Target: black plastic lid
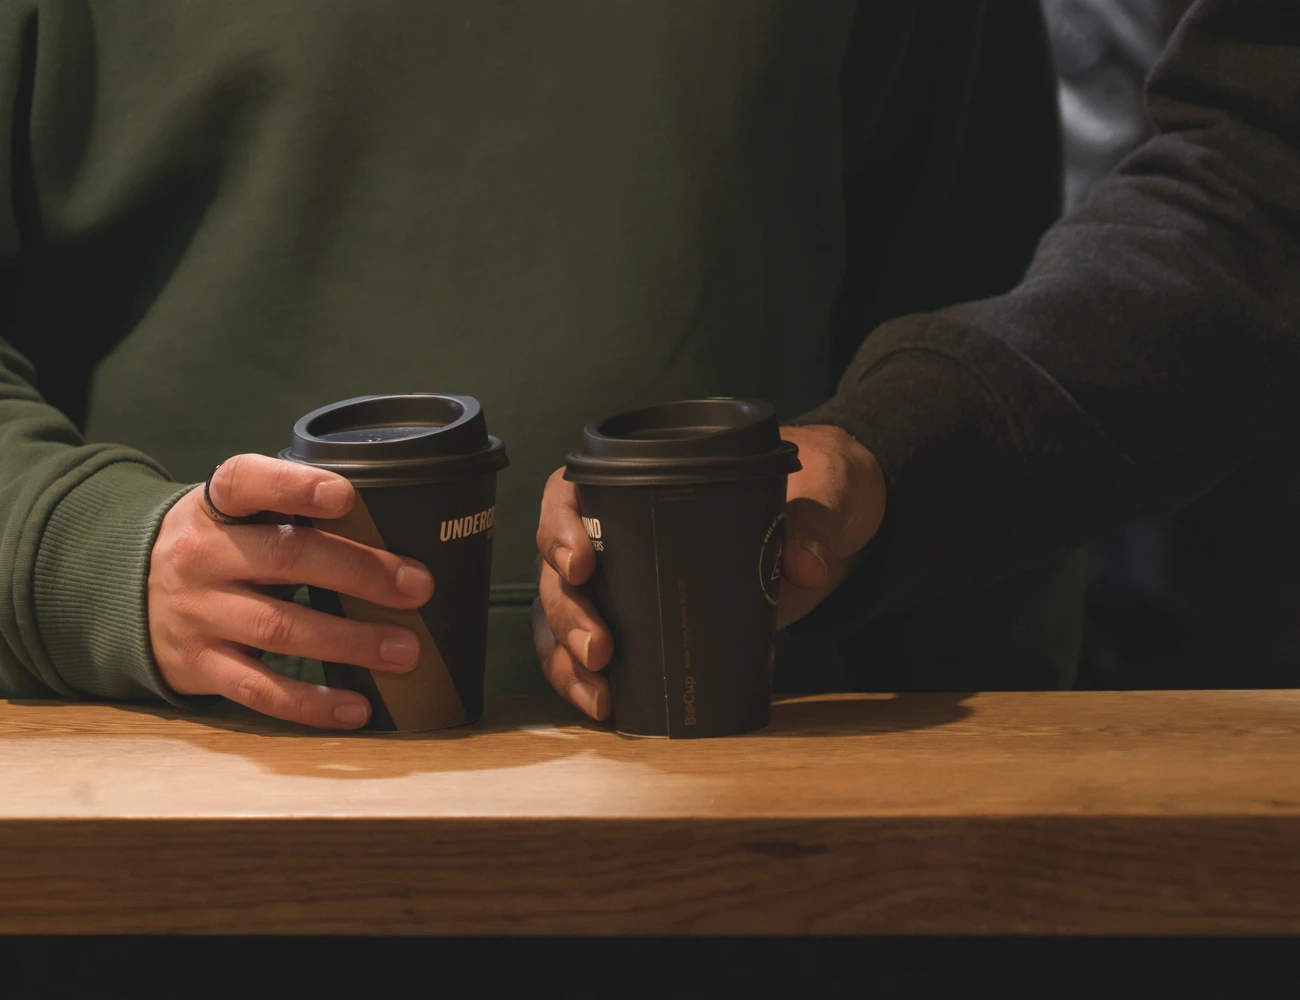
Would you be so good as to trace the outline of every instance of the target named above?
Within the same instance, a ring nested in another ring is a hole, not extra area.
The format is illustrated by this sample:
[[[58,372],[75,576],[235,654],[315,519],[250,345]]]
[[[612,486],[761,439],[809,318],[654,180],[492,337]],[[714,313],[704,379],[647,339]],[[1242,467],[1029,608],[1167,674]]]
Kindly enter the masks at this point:
[[[451,480],[504,468],[507,463],[503,442],[488,434],[479,402],[471,396],[414,393],[362,396],[338,402],[310,412],[295,423],[291,447],[281,452],[279,457],[334,471],[356,482],[377,486]]]
[[[667,403],[614,415],[584,428],[582,450],[569,455],[564,478],[582,485],[686,485],[784,476],[801,468],[795,444],[781,440],[774,408],[765,401],[728,398],[712,398]]]

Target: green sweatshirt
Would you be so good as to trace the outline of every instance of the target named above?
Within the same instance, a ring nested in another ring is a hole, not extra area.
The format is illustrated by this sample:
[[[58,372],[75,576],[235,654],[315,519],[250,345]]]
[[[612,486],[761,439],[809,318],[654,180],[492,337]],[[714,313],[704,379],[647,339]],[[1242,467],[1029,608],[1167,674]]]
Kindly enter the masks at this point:
[[[499,486],[489,679],[497,689],[539,681],[528,635],[537,503],[543,483],[593,416],[661,399],[722,394],[766,396],[788,417],[819,404],[874,316],[1010,286],[1051,213],[1051,152],[998,180],[1027,204],[961,263],[980,217],[953,177],[980,175],[965,144],[976,122],[971,96],[992,70],[1008,93],[1049,94],[1040,45],[1020,78],[986,54],[990,4],[855,3],[850,0],[144,0],[124,5],[73,0],[0,0],[0,184],[0,267],[4,307],[0,358],[0,693],[171,697],[150,658],[145,592],[151,545],[168,506],[227,455],[281,449],[297,416],[328,402],[365,393],[439,391],[475,394],[513,459]],[[1038,96],[1023,99],[1050,126]]]

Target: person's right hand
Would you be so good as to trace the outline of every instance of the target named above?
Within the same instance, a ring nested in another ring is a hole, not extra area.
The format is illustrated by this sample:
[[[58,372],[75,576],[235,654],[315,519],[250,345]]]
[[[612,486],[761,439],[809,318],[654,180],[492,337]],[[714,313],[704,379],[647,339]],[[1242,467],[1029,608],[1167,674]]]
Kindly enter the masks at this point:
[[[271,587],[307,584],[340,592],[390,608],[413,609],[426,604],[433,592],[433,578],[422,564],[314,529],[291,523],[220,524],[207,513],[201,486],[180,499],[165,516],[152,551],[148,581],[148,617],[153,653],[165,682],[176,692],[187,695],[217,694],[267,715],[320,728],[352,729],[363,725],[370,716],[370,703],[359,693],[317,686],[278,675],[256,659],[261,650],[399,673],[409,672],[419,660],[419,640],[405,628],[354,621],[309,609],[272,595]],[[303,465],[248,453],[224,461],[211,480],[212,505],[232,518],[268,511],[289,523],[295,515],[324,519],[339,517],[350,509],[356,496],[350,483],[338,475]]]

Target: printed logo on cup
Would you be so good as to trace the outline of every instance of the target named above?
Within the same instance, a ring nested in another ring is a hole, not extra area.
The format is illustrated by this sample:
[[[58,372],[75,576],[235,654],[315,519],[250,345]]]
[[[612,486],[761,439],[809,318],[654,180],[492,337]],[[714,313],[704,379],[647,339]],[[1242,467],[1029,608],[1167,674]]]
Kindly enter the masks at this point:
[[[594,550],[598,552],[604,551],[602,533],[601,523],[599,519],[583,516],[581,519],[587,535],[592,544]]]
[[[785,512],[783,511],[775,519],[764,534],[759,557],[759,581],[765,597],[770,604],[774,606],[778,604],[783,563],[784,527]]]
[[[494,506],[480,512],[451,520],[445,520],[441,522],[439,539],[444,542],[465,537],[469,537],[491,528],[494,522],[495,508]]]

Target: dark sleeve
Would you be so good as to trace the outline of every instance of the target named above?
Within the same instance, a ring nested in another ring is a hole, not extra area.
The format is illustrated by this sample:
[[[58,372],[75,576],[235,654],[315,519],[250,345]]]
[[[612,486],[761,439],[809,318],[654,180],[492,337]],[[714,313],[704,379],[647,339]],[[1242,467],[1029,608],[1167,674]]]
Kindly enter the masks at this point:
[[[1080,210],[1048,231],[1023,282],[1005,296],[887,322],[865,340],[831,400],[798,422],[842,425],[878,456],[888,484],[886,522],[855,575],[827,605],[821,620],[849,620],[902,609],[927,598],[992,581],[1055,556],[1126,520],[1189,503],[1279,436],[1296,418],[1300,384],[1300,5],[1290,0],[1198,0],[1148,82],[1148,106],[1157,133],[1096,188]]]

